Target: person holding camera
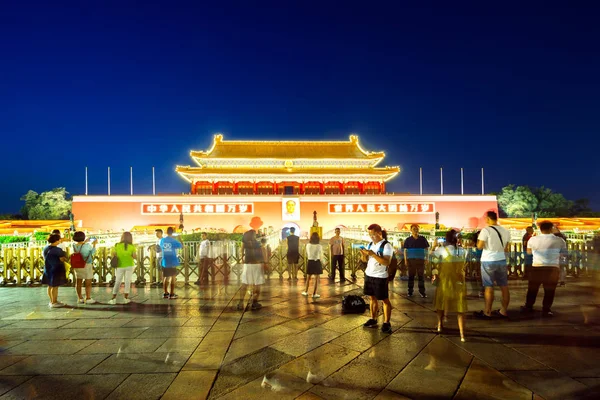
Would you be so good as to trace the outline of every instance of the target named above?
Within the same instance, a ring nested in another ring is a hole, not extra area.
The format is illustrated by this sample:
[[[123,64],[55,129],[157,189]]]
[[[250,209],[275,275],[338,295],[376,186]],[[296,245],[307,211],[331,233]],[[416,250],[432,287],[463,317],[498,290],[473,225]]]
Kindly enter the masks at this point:
[[[435,241],[432,250],[432,255],[436,256],[440,261],[437,269],[432,270],[433,278],[433,283],[436,287],[434,299],[434,305],[437,313],[438,321],[437,330],[440,334],[443,329],[443,324],[444,316],[451,312],[458,312],[457,317],[461,340],[463,343],[465,340],[464,332],[465,328],[465,313],[467,310],[467,292],[465,283],[464,258],[464,250],[458,246],[458,232],[452,229],[445,234],[445,241]]]

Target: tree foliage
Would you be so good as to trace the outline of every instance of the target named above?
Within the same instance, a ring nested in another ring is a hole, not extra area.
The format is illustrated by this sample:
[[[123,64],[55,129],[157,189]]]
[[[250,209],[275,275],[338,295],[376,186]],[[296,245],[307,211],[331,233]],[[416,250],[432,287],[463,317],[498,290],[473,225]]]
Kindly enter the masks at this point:
[[[72,201],[68,193],[65,188],[56,188],[49,191],[40,193],[30,190],[20,199],[26,202],[21,210],[21,214],[32,220],[45,220],[68,219],[72,206]]]
[[[503,188],[501,192],[497,195],[501,216],[506,217],[531,217],[535,213],[540,217],[575,217],[595,216],[599,213],[594,213],[589,207],[589,199],[579,199],[575,201],[567,200],[562,194],[553,192],[551,189],[544,187],[535,187],[510,185]]]

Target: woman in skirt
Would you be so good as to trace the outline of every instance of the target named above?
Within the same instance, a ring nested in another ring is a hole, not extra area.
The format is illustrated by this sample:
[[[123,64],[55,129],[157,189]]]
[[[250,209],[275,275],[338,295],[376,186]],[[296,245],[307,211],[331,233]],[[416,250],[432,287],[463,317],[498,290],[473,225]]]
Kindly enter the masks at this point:
[[[313,232],[310,238],[309,244],[307,244],[306,249],[308,263],[307,264],[307,278],[305,291],[301,293],[304,296],[308,296],[311,275],[315,277],[315,284],[312,298],[319,298],[320,296],[317,292],[320,274],[322,274],[323,270],[321,261],[323,252],[319,236],[317,232]]]
[[[50,300],[48,306],[51,308],[61,307],[63,303],[58,302],[57,298],[58,294],[58,287],[67,283],[66,274],[66,270],[64,262],[66,261],[66,253],[58,246],[61,241],[60,235],[54,234],[49,236],[48,240],[49,244],[43,251],[45,263],[44,271],[42,279],[42,284],[47,284],[48,286],[47,293]]]

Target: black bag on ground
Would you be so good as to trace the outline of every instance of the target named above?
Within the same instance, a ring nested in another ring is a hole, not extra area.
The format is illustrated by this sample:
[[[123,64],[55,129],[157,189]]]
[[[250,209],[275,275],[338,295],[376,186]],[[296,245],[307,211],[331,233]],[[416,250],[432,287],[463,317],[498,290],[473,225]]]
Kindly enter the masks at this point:
[[[343,296],[342,301],[342,314],[352,313],[361,314],[365,312],[366,308],[366,303],[362,297],[357,295],[346,295],[348,296]]]

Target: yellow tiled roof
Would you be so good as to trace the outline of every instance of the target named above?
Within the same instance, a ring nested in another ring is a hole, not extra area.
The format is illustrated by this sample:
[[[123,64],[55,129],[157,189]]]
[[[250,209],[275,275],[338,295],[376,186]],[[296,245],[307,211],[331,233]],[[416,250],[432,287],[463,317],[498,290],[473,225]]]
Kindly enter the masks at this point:
[[[275,175],[313,175],[317,177],[321,175],[351,176],[356,175],[367,175],[382,178],[392,175],[396,175],[400,171],[400,167],[368,168],[339,168],[335,169],[329,168],[300,168],[296,167],[290,168],[209,168],[185,166],[176,166],[176,172],[186,175],[201,176],[207,176],[248,175],[256,176]]]
[[[207,151],[191,151],[190,155],[195,158],[226,158],[231,159],[240,158],[273,159],[380,159],[385,156],[384,152],[368,152],[361,148],[356,135],[350,135],[349,141],[223,141],[223,135],[219,134],[214,136],[213,147]]]

